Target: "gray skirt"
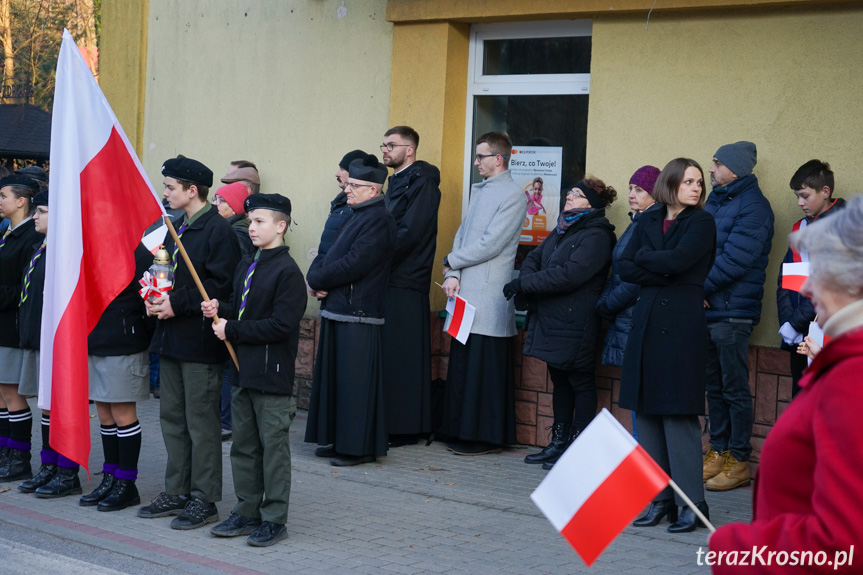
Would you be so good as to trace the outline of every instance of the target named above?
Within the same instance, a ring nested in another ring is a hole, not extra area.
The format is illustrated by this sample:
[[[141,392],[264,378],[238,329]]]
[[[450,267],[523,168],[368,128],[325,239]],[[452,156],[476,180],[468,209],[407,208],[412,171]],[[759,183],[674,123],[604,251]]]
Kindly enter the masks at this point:
[[[89,376],[89,394],[91,400],[108,403],[119,403],[144,401],[149,398],[149,354],[144,351],[137,354],[121,356],[88,356]]]
[[[18,384],[20,380],[22,360],[22,350],[18,348],[0,347],[0,384]]]
[[[30,397],[38,395],[39,377],[39,368],[40,354],[38,350],[22,349],[22,360],[19,381],[19,386],[18,393],[22,396]]]

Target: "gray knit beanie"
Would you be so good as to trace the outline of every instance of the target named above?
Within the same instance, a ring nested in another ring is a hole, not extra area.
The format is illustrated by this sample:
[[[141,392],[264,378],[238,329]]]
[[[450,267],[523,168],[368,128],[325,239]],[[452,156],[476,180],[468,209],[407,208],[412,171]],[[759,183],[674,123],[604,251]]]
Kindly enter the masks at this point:
[[[743,177],[751,174],[753,169],[757,162],[757,152],[755,143],[747,141],[741,141],[734,143],[721,146],[714,155],[714,158],[729,168],[735,174],[739,177]]]

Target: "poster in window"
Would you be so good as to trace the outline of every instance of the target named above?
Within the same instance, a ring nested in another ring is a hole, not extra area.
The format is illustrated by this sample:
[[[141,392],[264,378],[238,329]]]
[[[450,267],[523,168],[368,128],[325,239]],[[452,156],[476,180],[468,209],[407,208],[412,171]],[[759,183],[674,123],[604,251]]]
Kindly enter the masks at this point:
[[[530,146],[513,146],[510,162],[510,171],[514,180],[524,191],[527,203],[527,211],[519,244],[525,246],[535,246],[540,244],[556,226],[559,212],[561,179],[562,147]]]

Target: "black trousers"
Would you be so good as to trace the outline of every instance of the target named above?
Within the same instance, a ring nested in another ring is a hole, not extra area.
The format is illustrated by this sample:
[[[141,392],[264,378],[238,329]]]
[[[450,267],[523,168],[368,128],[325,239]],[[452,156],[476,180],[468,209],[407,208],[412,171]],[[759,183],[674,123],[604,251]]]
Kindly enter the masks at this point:
[[[589,372],[559,369],[548,365],[548,371],[553,383],[553,412],[555,421],[573,425],[580,432],[591,422],[596,413],[597,407],[597,393],[594,374]]]

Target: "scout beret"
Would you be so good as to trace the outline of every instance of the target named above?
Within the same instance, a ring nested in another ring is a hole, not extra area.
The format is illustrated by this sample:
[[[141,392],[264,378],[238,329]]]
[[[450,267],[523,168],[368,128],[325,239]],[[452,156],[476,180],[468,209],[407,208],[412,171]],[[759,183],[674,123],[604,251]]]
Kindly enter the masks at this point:
[[[202,163],[190,158],[180,156],[165,161],[161,169],[161,175],[185,181],[202,186],[211,187],[213,182],[213,172]]]
[[[39,180],[43,182],[48,183],[48,176],[44,169],[38,166],[30,166],[16,170],[15,171],[16,174],[27,176],[33,179]]]
[[[375,155],[370,154],[362,159],[356,159],[350,164],[348,169],[350,178],[381,184],[385,183],[388,174],[387,169],[384,165],[380,163]]]
[[[23,174],[15,173],[0,179],[0,188],[8,186],[21,186],[29,188],[37,192],[41,189],[37,181],[33,177]]]
[[[36,194],[33,198],[31,202],[31,206],[47,206],[49,201],[49,191],[46,189]]]
[[[245,200],[244,205],[246,213],[256,209],[264,209],[282,212],[290,216],[291,214],[291,203],[289,199],[279,194],[264,194],[260,193],[248,196]]]

